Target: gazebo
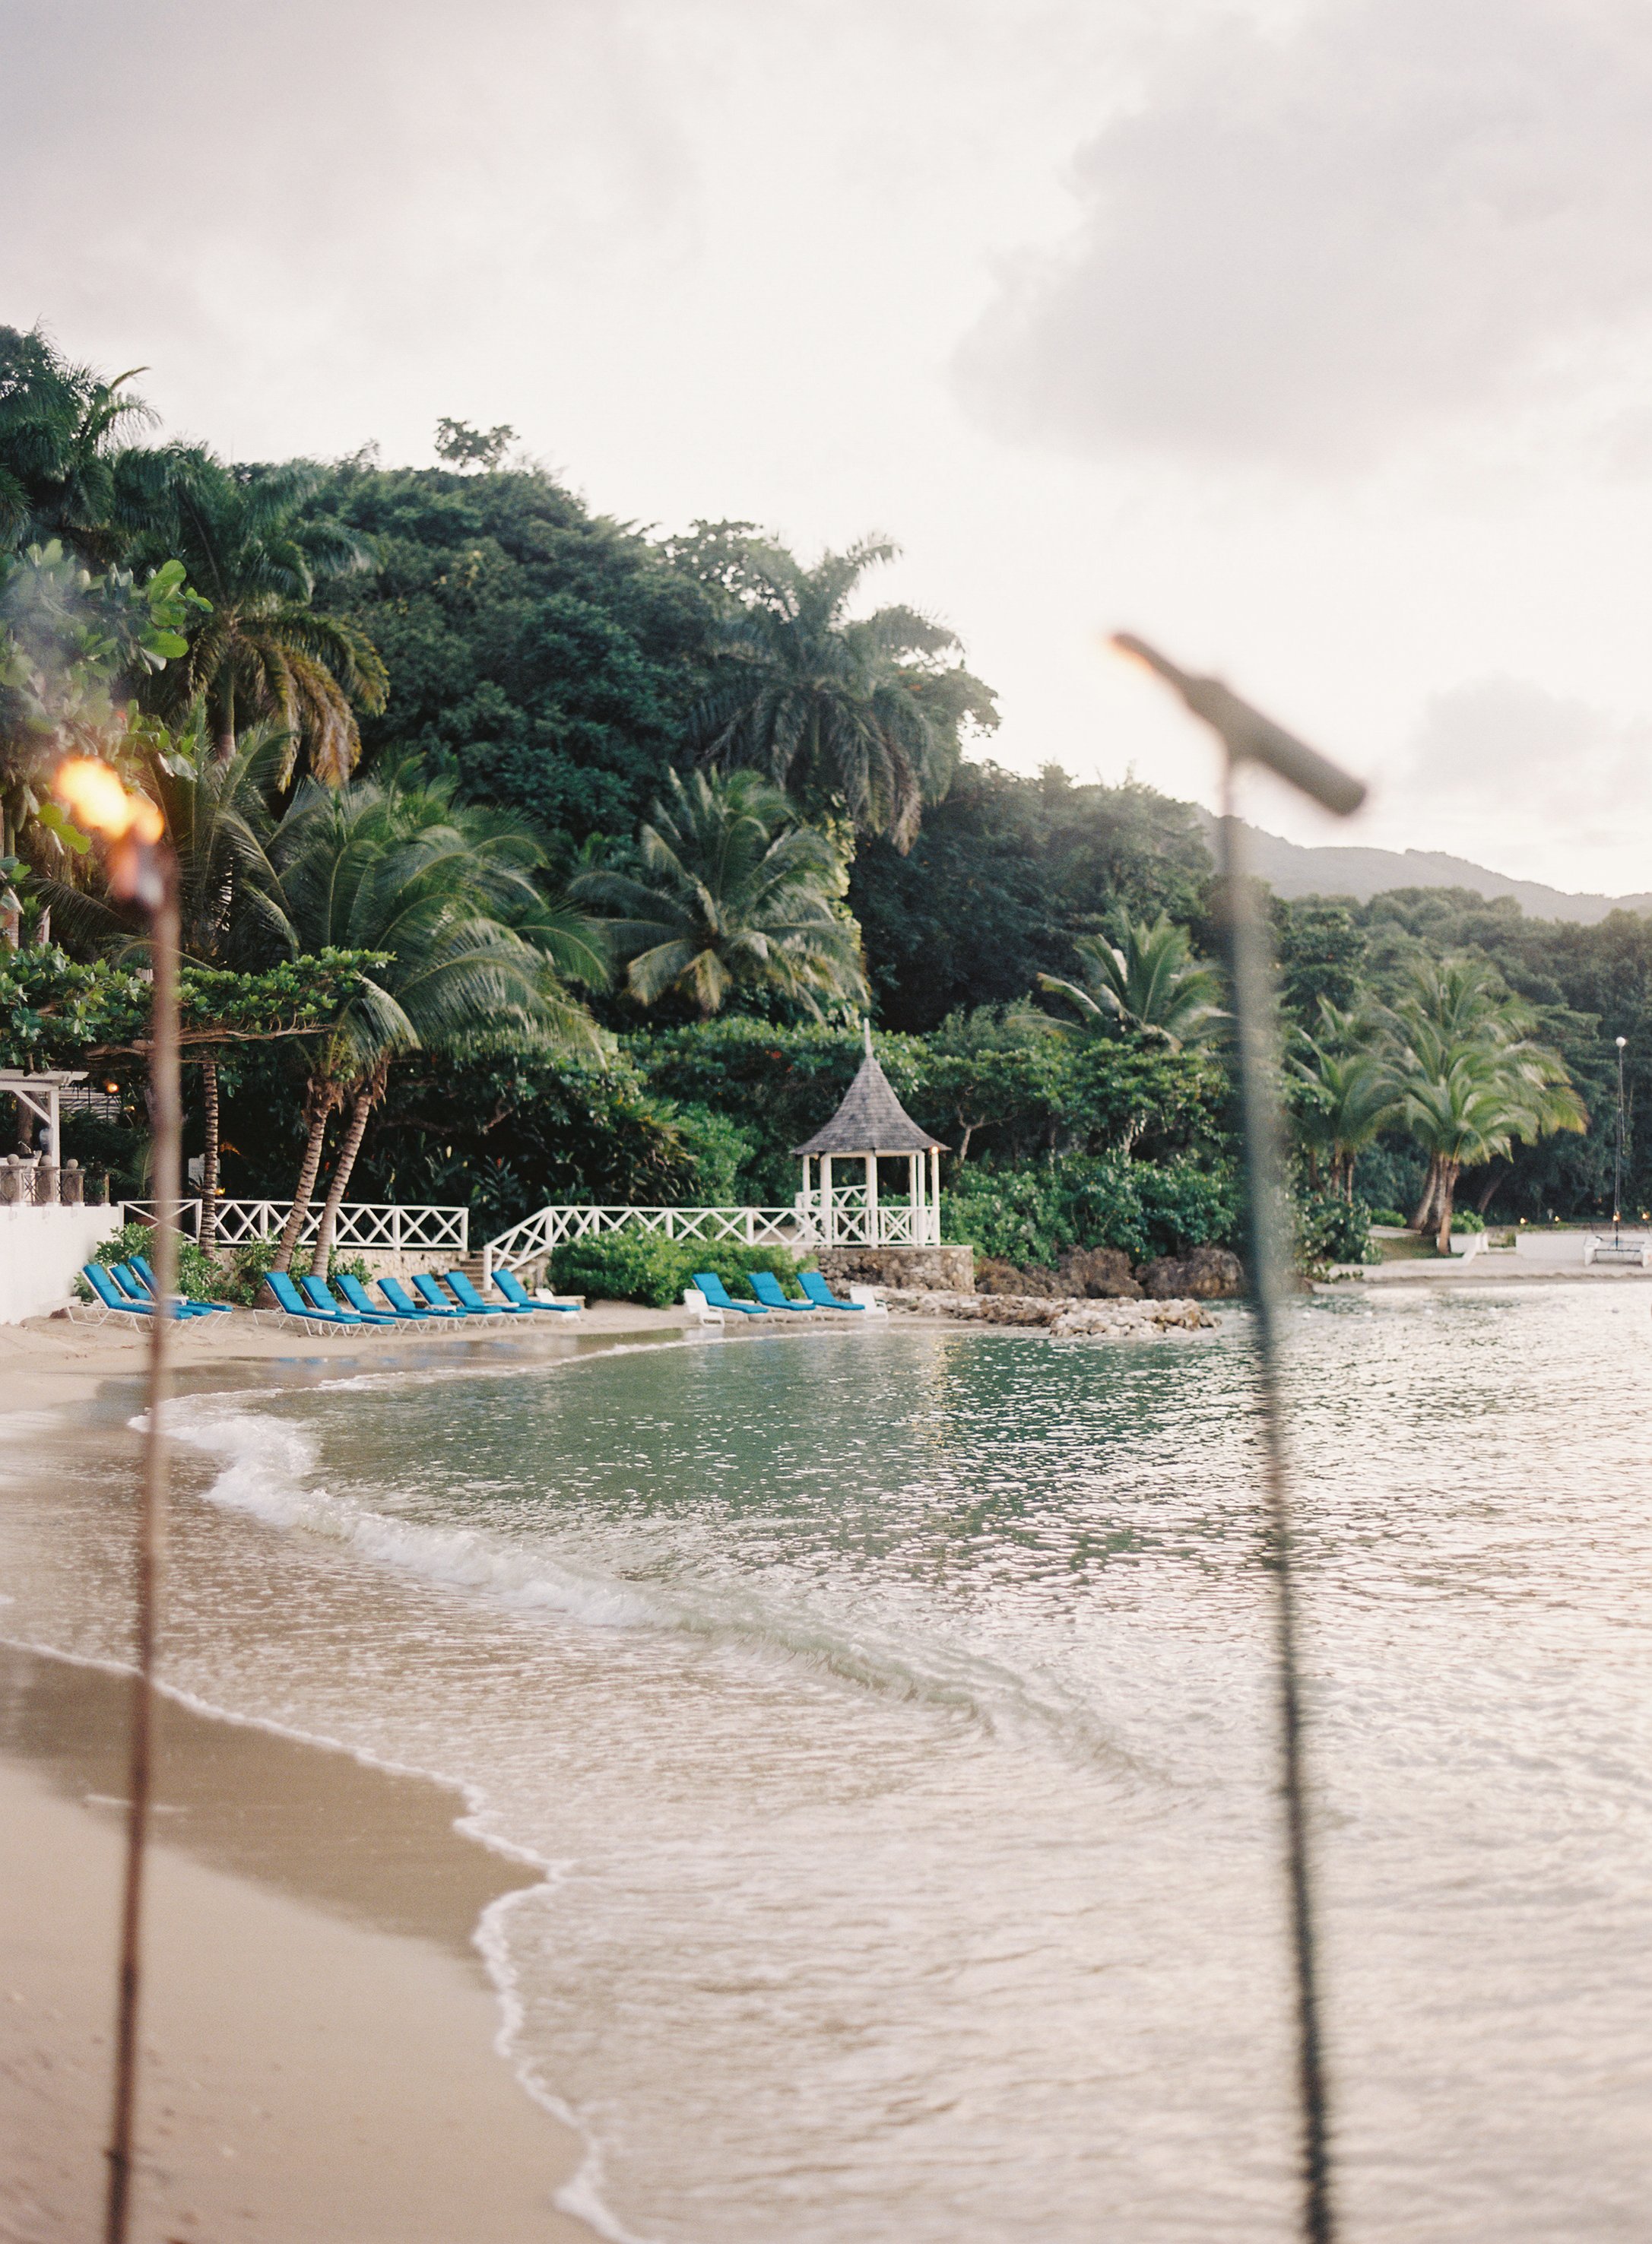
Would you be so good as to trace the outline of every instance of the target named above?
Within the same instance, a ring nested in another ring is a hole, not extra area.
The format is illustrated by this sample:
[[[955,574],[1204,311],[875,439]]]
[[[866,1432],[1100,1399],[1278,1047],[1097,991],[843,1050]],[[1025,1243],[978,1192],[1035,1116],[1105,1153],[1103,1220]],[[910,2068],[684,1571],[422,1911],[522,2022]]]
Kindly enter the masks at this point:
[[[797,1200],[799,1217],[822,1246],[938,1246],[940,1240],[938,1156],[947,1146],[921,1129],[903,1109],[872,1051],[870,1024],[865,1030],[865,1058],[838,1110],[822,1129],[795,1151],[802,1162],[802,1190]],[[880,1206],[877,1166],[880,1158],[904,1156],[907,1161],[908,1192],[906,1206]],[[860,1175],[854,1183],[835,1181],[834,1161],[862,1164]],[[811,1163],[818,1162],[817,1174],[811,1177]]]
[[[60,1138],[60,1100],[62,1090],[85,1080],[83,1071],[51,1071],[37,1072],[0,1069],[0,1094],[8,1094],[17,1102],[20,1120],[25,1116],[45,1125],[47,1132],[46,1159],[55,1170],[61,1166]]]

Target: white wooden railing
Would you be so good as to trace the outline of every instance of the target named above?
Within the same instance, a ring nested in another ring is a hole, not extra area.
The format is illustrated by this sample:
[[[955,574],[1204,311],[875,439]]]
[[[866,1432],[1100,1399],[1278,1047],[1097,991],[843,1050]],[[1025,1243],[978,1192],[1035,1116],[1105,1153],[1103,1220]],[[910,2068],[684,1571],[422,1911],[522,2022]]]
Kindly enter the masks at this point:
[[[940,1244],[939,1211],[931,1206],[897,1200],[881,1200],[870,1208],[865,1186],[842,1186],[835,1182],[827,1205],[820,1193],[798,1195],[796,1204],[798,1225],[811,1244],[828,1246],[926,1246]]]
[[[467,1207],[343,1202],[339,1210],[335,1247],[396,1252],[450,1251],[461,1258],[468,1253],[469,1211]],[[292,1209],[291,1202],[224,1200],[216,1204],[216,1243],[226,1247],[279,1239]],[[196,1198],[180,1202],[182,1226],[193,1235],[199,1236],[201,1200]],[[322,1202],[312,1202],[299,1234],[301,1244],[313,1240],[319,1227]],[[154,1218],[157,1203],[132,1200],[123,1204],[123,1217]]]
[[[517,1271],[547,1256],[558,1246],[569,1240],[629,1229],[675,1240],[731,1240],[749,1245],[779,1244],[796,1247],[815,1243],[813,1233],[802,1226],[796,1207],[675,1207],[624,1205],[599,1206],[566,1204],[545,1206],[484,1247],[484,1267],[489,1274],[497,1267]]]
[[[823,1210],[818,1194],[799,1195],[790,1206],[683,1206],[561,1204],[545,1206],[485,1245],[483,1250],[487,1272],[499,1267],[516,1272],[544,1261],[559,1244],[589,1235],[632,1230],[674,1240],[784,1246],[796,1252],[825,1245],[927,1245],[939,1242],[938,1213],[932,1207],[889,1200],[869,1210],[863,1187],[834,1188],[829,1209]]]

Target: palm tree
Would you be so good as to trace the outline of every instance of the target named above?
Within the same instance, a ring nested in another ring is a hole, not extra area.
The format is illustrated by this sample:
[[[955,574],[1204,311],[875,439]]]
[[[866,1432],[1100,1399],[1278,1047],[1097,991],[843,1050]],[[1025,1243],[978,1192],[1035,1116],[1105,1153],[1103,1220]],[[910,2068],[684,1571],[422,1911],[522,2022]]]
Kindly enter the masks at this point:
[[[365,972],[355,1000],[315,1049],[306,1094],[307,1145],[274,1267],[287,1270],[314,1193],[328,1119],[342,1105],[351,1110],[314,1245],[314,1267],[326,1274],[339,1210],[373,1110],[383,1095],[392,1062],[416,1049],[441,1049],[460,1058],[503,1037],[518,1050],[600,1051],[599,1031],[565,985],[570,977],[599,984],[606,974],[602,951],[578,913],[547,902],[535,882],[544,854],[522,823],[498,811],[455,804],[451,786],[392,771],[382,781],[328,788],[306,781],[282,821],[271,845],[285,910],[303,951],[342,948],[380,955],[383,963]]]
[[[370,567],[370,550],[342,524],[306,516],[322,480],[322,470],[304,461],[275,467],[229,466],[205,450],[177,448],[128,457],[129,480],[146,488],[146,504],[157,520],[144,545],[184,559],[189,581],[213,609],[191,638],[188,655],[167,671],[162,686],[170,708],[204,705],[220,757],[234,756],[238,725],[259,718],[280,720],[288,740],[288,759],[278,777],[286,785],[301,753],[314,778],[337,786],[354,770],[362,749],[355,709],[382,711],[388,694],[388,674],[375,646],[353,623],[317,611],[312,604],[318,580]]]
[[[1321,1159],[1326,1162],[1330,1186],[1351,1202],[1357,1157],[1400,1112],[1400,1095],[1382,1051],[1376,1048],[1375,1024],[1357,1013],[1342,1011],[1320,997],[1321,1032],[1317,1039],[1298,1031],[1286,1064],[1297,1085],[1297,1127],[1308,1155],[1310,1182],[1317,1187]]]
[[[703,702],[694,720],[697,744],[710,763],[756,769],[816,812],[839,806],[860,833],[886,835],[904,852],[916,836],[924,802],[944,795],[958,757],[960,727],[969,720],[987,729],[998,722],[991,692],[949,657],[959,644],[952,632],[906,606],[888,606],[863,619],[850,619],[847,609],[868,570],[893,559],[899,549],[885,538],[868,537],[807,570],[778,547],[744,544],[730,582],[735,604],[712,643],[728,674]]]
[[[59,540],[97,570],[118,558],[135,524],[125,516],[117,472],[118,441],[126,430],[152,418],[148,409],[125,388],[140,368],[106,380],[64,359],[39,328],[26,333],[0,325],[0,551]]]
[[[180,955],[207,967],[225,968],[258,963],[299,948],[268,851],[273,823],[267,805],[273,781],[290,754],[287,736],[279,727],[265,725],[246,733],[227,759],[208,752],[200,739],[174,744],[172,754],[150,759],[150,788],[162,810],[176,855]],[[200,1052],[205,1124],[199,1243],[209,1250],[215,1243],[220,1153],[219,1055],[208,1046]]]
[[[1428,1177],[1410,1227],[1419,1231],[1434,1223],[1439,1252],[1448,1252],[1456,1185],[1462,1172],[1557,1131],[1583,1131],[1588,1117],[1559,1055],[1533,1040],[1536,1014],[1505,986],[1487,962],[1461,956],[1412,963],[1406,992],[1390,1017],[1398,1086],[1406,1121],[1429,1158]]]
[[[674,990],[693,1001],[704,1019],[721,1010],[732,991],[741,987],[770,990],[820,1017],[822,998],[858,1004],[866,998],[856,927],[834,907],[843,885],[841,862],[828,838],[804,822],[784,794],[754,771],[737,771],[718,780],[701,771],[685,780],[669,773],[667,796],[640,831],[636,873],[600,867],[579,874],[570,885],[570,899],[613,911],[605,929],[616,956],[627,960],[626,990],[644,1006]]]
[[[1039,987],[1070,1002],[1079,1015],[1079,1025],[1089,1031],[1120,1025],[1162,1040],[1173,1049],[1211,1038],[1227,1017],[1215,1003],[1221,985],[1215,967],[1193,958],[1188,934],[1161,911],[1151,923],[1124,917],[1118,946],[1100,936],[1079,936],[1073,943],[1086,972],[1082,984],[1040,973]]]
[[[175,860],[180,956],[187,961],[217,970],[257,967],[298,949],[267,849],[273,821],[267,806],[273,775],[286,754],[285,737],[267,725],[246,734],[227,762],[210,752],[199,733],[159,736],[151,726],[135,733],[144,787],[161,810]],[[133,935],[132,917],[100,895],[79,889],[69,879],[39,876],[36,887],[61,934],[91,945],[147,958],[148,940]],[[208,1249],[214,1244],[220,1151],[219,1053],[208,1044],[192,1048],[189,1057],[201,1069],[205,1127],[200,1243]]]

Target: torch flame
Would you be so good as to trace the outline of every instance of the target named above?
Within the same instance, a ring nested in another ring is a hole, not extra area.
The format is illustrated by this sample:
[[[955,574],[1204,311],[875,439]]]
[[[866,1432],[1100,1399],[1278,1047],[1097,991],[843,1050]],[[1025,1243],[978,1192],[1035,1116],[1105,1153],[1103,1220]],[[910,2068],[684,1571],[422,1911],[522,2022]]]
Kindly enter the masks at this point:
[[[94,758],[72,758],[62,763],[53,779],[53,792],[84,828],[113,842],[131,837],[146,844],[159,842],[165,825],[158,806],[144,796],[128,791],[112,766]]]

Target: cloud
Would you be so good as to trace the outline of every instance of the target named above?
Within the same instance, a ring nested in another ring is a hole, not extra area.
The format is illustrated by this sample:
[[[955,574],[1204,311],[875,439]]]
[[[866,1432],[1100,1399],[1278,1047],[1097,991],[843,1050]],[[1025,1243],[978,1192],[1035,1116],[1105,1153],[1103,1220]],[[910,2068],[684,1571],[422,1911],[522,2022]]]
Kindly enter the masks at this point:
[[[999,427],[1089,453],[1144,446],[1199,457],[1292,465],[1367,463],[1420,431],[1574,385],[1590,343],[1652,319],[1652,16],[1629,0],[1336,0],[1278,37],[1238,24],[1191,44],[1150,79],[1141,107],[1108,125],[1076,160],[1082,226],[1061,252],[1026,257],[960,355],[958,376],[971,402]]]
[[[1529,682],[1501,675],[1468,682],[1434,697],[1427,705],[1397,781],[1431,821],[1432,834],[1408,837],[1418,846],[1456,848],[1484,859],[1488,850],[1517,868],[1544,862],[1557,843],[1599,868],[1593,884],[1647,886],[1642,840],[1652,814],[1652,728]]]

